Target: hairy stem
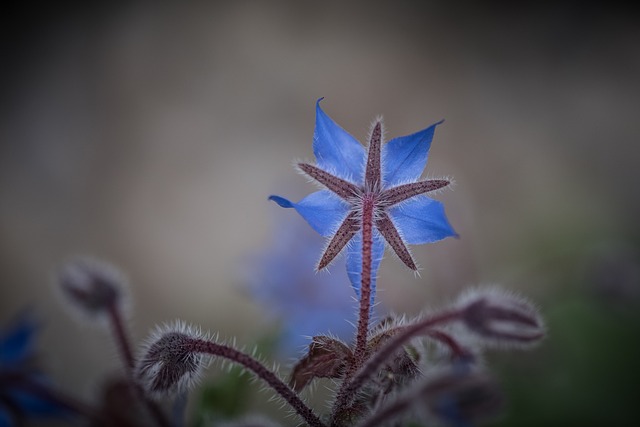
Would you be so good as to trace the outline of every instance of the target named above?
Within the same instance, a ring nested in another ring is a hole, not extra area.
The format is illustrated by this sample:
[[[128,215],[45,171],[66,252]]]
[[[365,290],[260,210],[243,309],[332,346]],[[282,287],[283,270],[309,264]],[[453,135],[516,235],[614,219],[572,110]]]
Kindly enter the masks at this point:
[[[118,347],[125,366],[126,374],[135,393],[151,415],[157,424],[161,427],[170,427],[170,423],[167,417],[156,403],[147,398],[142,388],[135,380],[134,370],[135,362],[130,340],[123,321],[122,315],[117,305],[114,303],[109,305],[108,311],[116,343]]]
[[[441,421],[467,426],[476,425],[475,421],[488,418],[499,413],[503,406],[504,399],[498,386],[491,378],[484,374],[464,372],[454,369],[449,373],[418,383],[405,391],[385,406],[374,412],[361,423],[357,427],[373,427],[385,424],[395,418],[402,417],[413,406],[418,406],[430,416]],[[447,410],[442,410],[445,402]]]
[[[261,363],[252,357],[231,347],[201,339],[193,339],[193,351],[196,352],[224,358],[241,365],[248,369],[270,386],[273,390],[289,403],[294,410],[311,426],[316,427],[326,427],[316,414],[301,399],[296,393],[273,372],[267,368]]]
[[[349,404],[349,399],[362,387],[369,378],[379,371],[382,365],[398,351],[406,342],[415,337],[424,333],[431,334],[429,329],[437,325],[457,319],[460,315],[460,311],[447,311],[413,324],[405,326],[384,345],[378,352],[373,354],[346,385],[342,387],[347,400],[344,405]]]
[[[384,407],[376,412],[359,425],[357,427],[375,427],[381,425],[390,420],[406,412],[407,409],[411,407],[416,397],[412,395],[406,395],[397,399],[392,403]]]
[[[371,303],[372,262],[372,253],[373,237],[372,233],[373,225],[373,214],[374,200],[370,197],[365,197],[363,201],[362,218],[362,265],[360,295],[359,315],[354,356],[354,367],[357,368],[363,363],[366,357],[366,349],[369,326]]]
[[[426,333],[430,338],[439,341],[448,347],[451,352],[452,358],[457,359],[468,357],[472,354],[460,345],[452,336],[441,331],[435,330],[431,330]]]
[[[335,401],[332,413],[332,422],[335,426],[337,419],[346,407],[349,399],[346,388],[352,375],[360,368],[366,359],[367,355],[367,340],[369,327],[371,304],[372,260],[372,253],[373,237],[372,233],[373,225],[373,209],[375,201],[370,197],[363,198],[362,221],[362,264],[360,294],[359,317],[357,327],[356,339],[353,362],[348,368]]]

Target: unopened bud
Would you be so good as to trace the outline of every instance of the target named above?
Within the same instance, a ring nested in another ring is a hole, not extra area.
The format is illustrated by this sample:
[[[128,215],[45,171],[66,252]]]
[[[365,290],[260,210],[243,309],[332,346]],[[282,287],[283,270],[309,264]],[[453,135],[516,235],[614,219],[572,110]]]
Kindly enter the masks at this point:
[[[513,346],[524,346],[534,344],[541,340],[545,333],[542,319],[534,305],[524,298],[496,288],[474,290],[464,295],[459,299],[458,304],[462,312],[462,321],[467,328],[474,333],[479,335],[490,344]]]
[[[206,363],[205,356],[197,351],[195,343],[202,338],[200,331],[179,321],[172,324],[159,327],[152,333],[144,347],[136,367],[136,376],[144,388],[151,394],[157,396],[163,396],[175,394],[192,388],[198,381]]]
[[[121,308],[125,295],[124,291],[126,280],[121,272],[113,266],[105,262],[90,258],[79,258],[66,263],[58,274],[58,284],[66,301],[70,301],[72,306],[82,313],[94,317],[103,315],[115,307]]]

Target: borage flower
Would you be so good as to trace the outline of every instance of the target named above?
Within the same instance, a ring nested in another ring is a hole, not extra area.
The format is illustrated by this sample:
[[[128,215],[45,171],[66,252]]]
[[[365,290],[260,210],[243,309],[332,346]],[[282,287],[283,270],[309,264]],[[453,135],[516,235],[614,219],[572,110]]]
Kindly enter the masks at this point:
[[[427,161],[428,153],[437,123],[423,130],[410,135],[392,139],[383,145],[383,132],[381,120],[377,120],[372,129],[367,151],[358,141],[339,126],[320,108],[320,98],[316,106],[316,121],[313,146],[317,164],[301,163],[297,165],[300,171],[325,188],[309,195],[296,204],[280,196],[269,197],[282,207],[295,209],[310,225],[313,229],[329,240],[317,267],[318,271],[327,267],[343,249],[347,246],[346,261],[348,275],[356,294],[360,295],[363,267],[363,250],[363,242],[371,241],[371,276],[369,285],[374,296],[376,272],[384,251],[385,241],[408,268],[415,271],[417,267],[407,245],[431,243],[456,234],[446,218],[443,204],[424,195],[449,185],[448,179],[419,180]]]
[[[247,264],[251,266],[245,280],[246,288],[257,301],[275,318],[281,321],[282,332],[277,346],[281,357],[295,355],[304,347],[309,344],[309,337],[328,332],[340,339],[347,340],[353,328],[349,321],[354,321],[353,304],[346,276],[340,275],[332,275],[328,278],[312,273],[318,252],[322,249],[322,238],[300,221],[287,227],[281,219],[276,225],[275,238],[267,247],[251,255]]]

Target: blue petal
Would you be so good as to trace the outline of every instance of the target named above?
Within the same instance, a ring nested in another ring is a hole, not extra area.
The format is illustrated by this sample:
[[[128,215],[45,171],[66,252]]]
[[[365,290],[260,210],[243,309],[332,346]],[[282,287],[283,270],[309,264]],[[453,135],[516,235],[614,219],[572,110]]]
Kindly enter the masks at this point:
[[[389,210],[390,216],[406,242],[409,244],[421,244],[434,242],[449,237],[457,235],[447,220],[442,203],[424,196],[417,196]]]
[[[18,406],[22,412],[30,416],[58,416],[66,414],[69,414],[68,409],[61,404],[53,400],[30,393],[25,390],[11,389],[9,390],[5,390],[10,400]],[[46,386],[46,382],[42,385]]]
[[[0,427],[11,427],[15,425],[15,421],[8,411],[5,410],[5,406],[1,404],[0,405]]]
[[[322,190],[310,194],[303,199],[298,203],[294,203],[282,197],[273,195],[268,198],[282,207],[287,208],[294,208],[309,224],[318,233],[325,237],[329,237],[336,229],[344,219],[349,211],[348,207],[343,201],[328,190]]]
[[[12,325],[4,332],[0,338],[0,365],[10,365],[19,363],[30,356],[33,351],[33,342],[37,326],[33,318],[28,313],[24,313],[15,319]]]
[[[314,133],[313,150],[319,167],[334,174],[357,183],[361,183],[363,179],[365,152],[364,148],[354,137],[349,134],[338,125],[327,115],[323,111],[320,107],[321,98],[317,103],[316,110],[316,121]]]
[[[436,126],[444,122],[441,121],[423,130],[408,136],[398,137],[391,140],[383,146],[383,181],[386,187],[394,186],[408,182],[417,180],[421,175],[426,165],[429,151]]]
[[[351,241],[347,250],[346,264],[348,276],[356,295],[360,298],[360,293],[362,273],[362,233],[358,232]],[[376,231],[374,231],[373,239],[372,256],[371,303],[373,304],[375,296],[377,273],[383,254],[385,245],[382,236]]]

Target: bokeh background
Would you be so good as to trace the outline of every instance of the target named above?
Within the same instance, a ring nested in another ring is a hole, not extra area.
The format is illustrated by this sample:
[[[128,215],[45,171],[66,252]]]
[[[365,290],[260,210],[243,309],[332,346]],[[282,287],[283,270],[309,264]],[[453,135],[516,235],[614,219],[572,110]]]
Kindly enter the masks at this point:
[[[640,167],[640,27],[638,14],[610,3],[563,2],[525,7],[510,3],[450,2],[103,2],[71,7],[62,2],[18,7],[3,13],[0,83],[0,325],[28,306],[42,322],[40,346],[44,366],[61,388],[91,400],[106,376],[120,367],[110,338],[101,329],[75,322],[55,296],[51,286],[55,270],[72,255],[90,254],[116,263],[131,278],[131,334],[140,341],[156,323],[180,318],[247,344],[271,333],[274,322],[243,284],[252,267],[249,254],[270,250],[279,220],[302,221],[291,211],[282,211],[266,199],[272,193],[298,198],[314,189],[291,169],[292,159],[310,159],[316,99],[324,96],[323,109],[358,139],[365,139],[371,120],[383,113],[389,137],[409,134],[444,118],[436,133],[426,174],[454,176],[457,186],[439,195],[460,238],[413,249],[424,271],[417,279],[389,254],[381,267],[379,300],[384,309],[412,314],[448,301],[469,284],[498,283],[528,295],[539,304],[549,326],[549,338],[533,352],[494,353],[489,362],[509,393],[509,409],[498,425],[631,425],[636,417],[633,396],[639,382],[640,232]],[[215,368],[204,381],[216,382]],[[267,397],[259,393],[252,404]]]

